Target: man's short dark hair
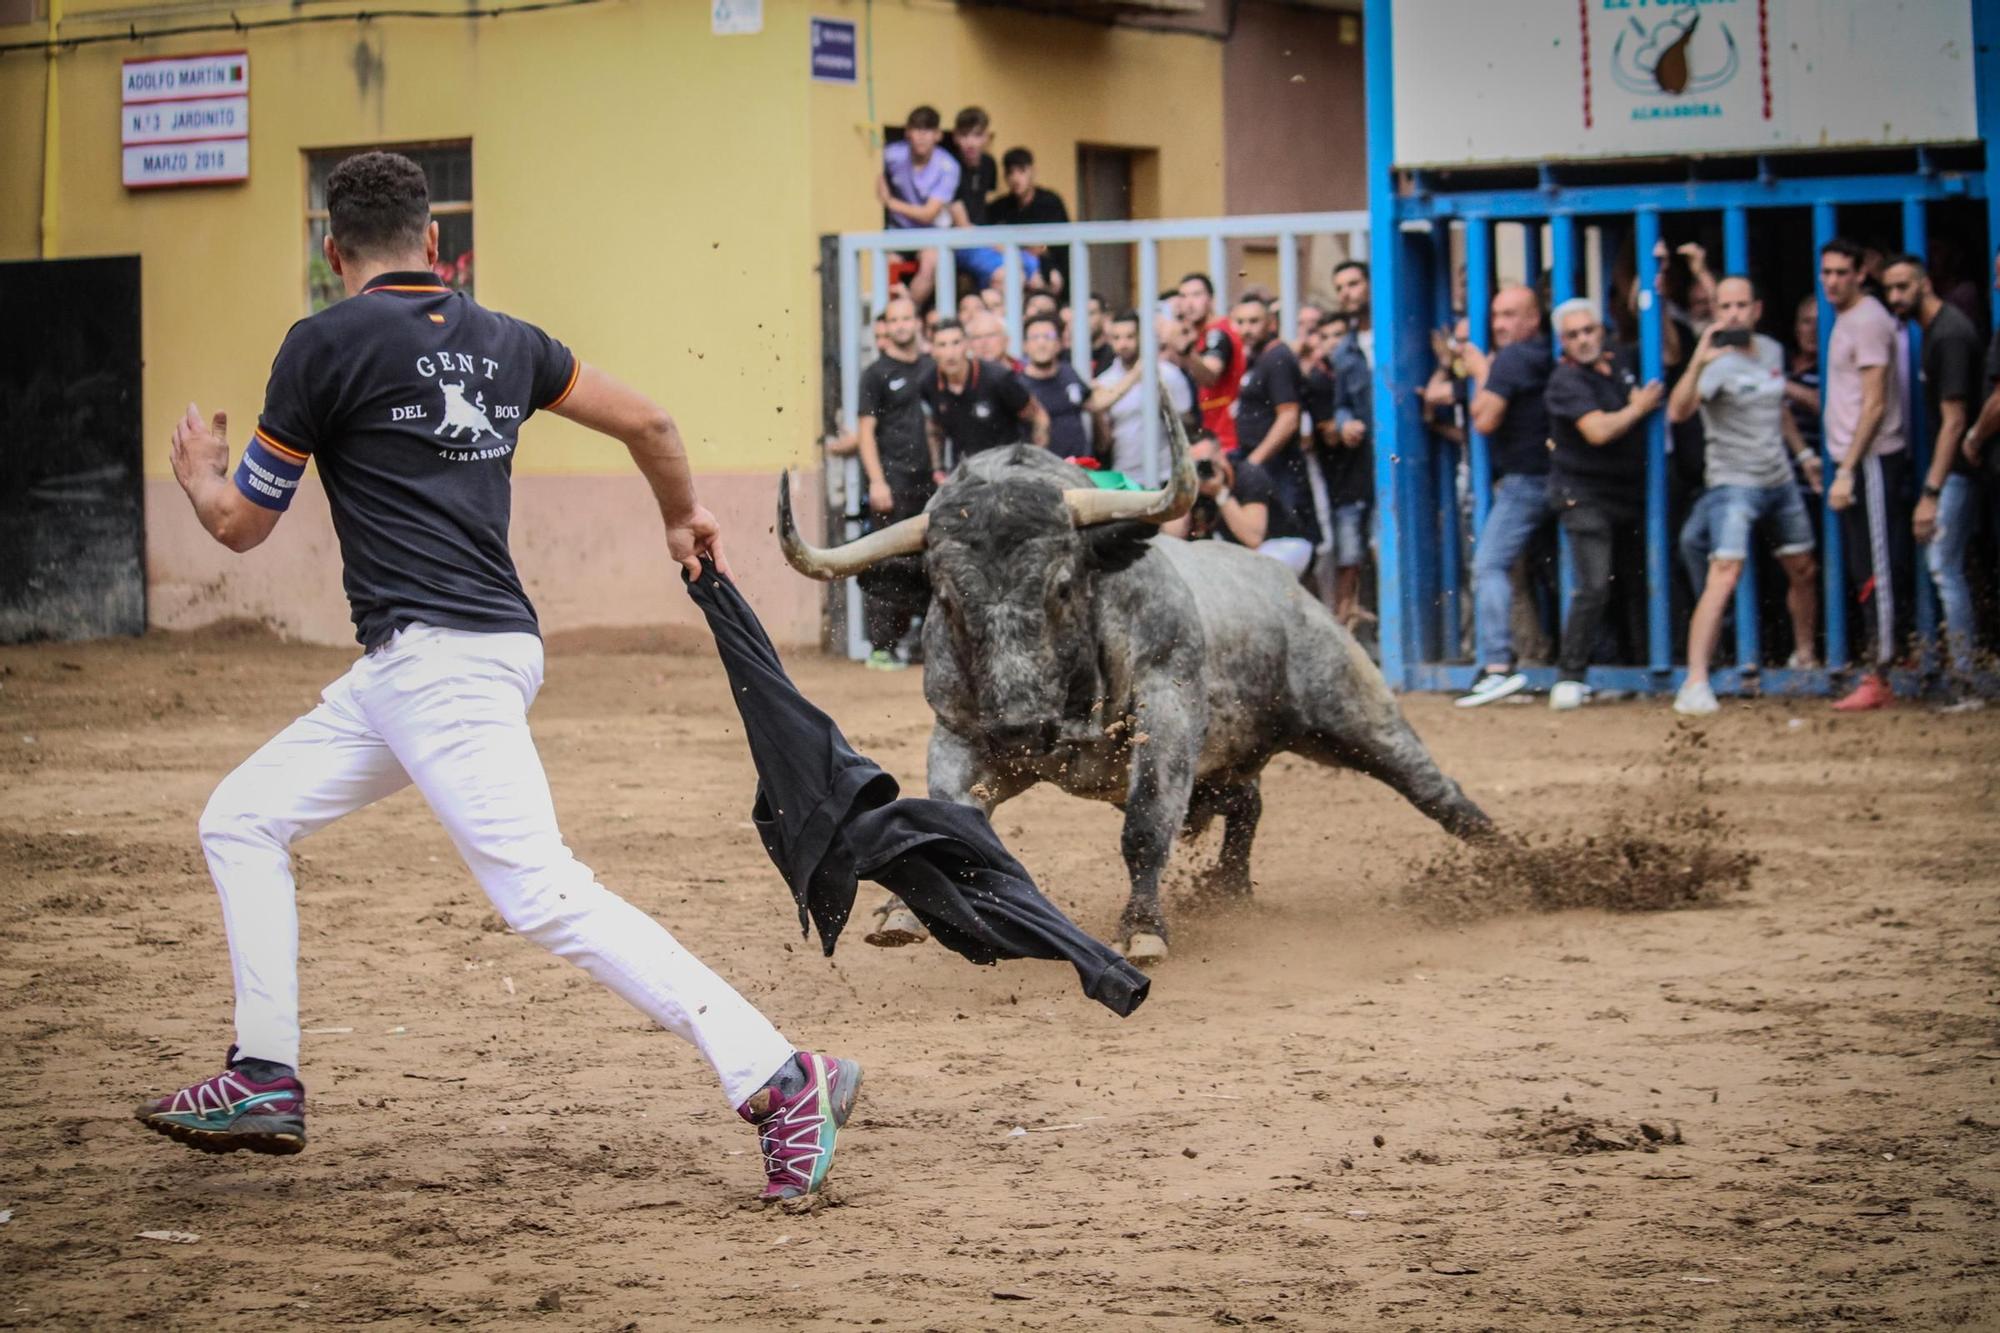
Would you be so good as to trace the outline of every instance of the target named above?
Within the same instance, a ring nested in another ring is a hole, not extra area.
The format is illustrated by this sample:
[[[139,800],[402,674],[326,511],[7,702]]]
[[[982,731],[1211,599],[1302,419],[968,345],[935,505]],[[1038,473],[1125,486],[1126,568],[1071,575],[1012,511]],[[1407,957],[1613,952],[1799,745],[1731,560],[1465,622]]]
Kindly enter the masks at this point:
[[[948,331],[956,331],[962,334],[966,333],[963,324],[955,318],[945,318],[939,320],[930,331],[933,338]]]
[[[1232,305],[1232,309],[1249,305],[1253,305],[1269,314],[1270,303],[1262,296],[1254,292],[1246,292],[1239,296]]]
[[[1349,270],[1358,270],[1361,274],[1365,281],[1372,281],[1369,266],[1366,262],[1350,258],[1335,265],[1331,272],[1333,277],[1337,277],[1342,273]]]
[[[1111,321],[1113,325],[1130,323],[1136,326],[1141,318],[1135,309],[1126,309],[1117,313]]]
[[[1858,272],[1864,263],[1864,252],[1860,246],[1849,240],[1837,237],[1822,246],[1819,253],[1822,259],[1829,254],[1839,255],[1846,258]]]
[[[905,130],[935,130],[941,127],[940,113],[933,107],[926,104],[917,107],[909,113],[904,126]]]
[[[1921,274],[1929,274],[1924,258],[1911,253],[1905,252],[1893,255],[1884,261],[1882,271],[1886,273],[1889,268],[1901,265],[1907,265],[1913,267]]]
[[[1055,315],[1045,314],[1038,314],[1027,319],[1022,326],[1022,335],[1024,339],[1035,326],[1046,324],[1053,330],[1059,339],[1061,335],[1061,327],[1059,319]]]
[[[1212,298],[1214,294],[1214,286],[1207,274],[1200,272],[1190,272],[1183,277],[1178,285],[1183,286],[1190,282],[1196,282],[1200,283],[1205,292]]]
[[[430,215],[427,181],[422,170],[413,160],[394,152],[372,151],[348,157],[336,166],[327,181],[326,194],[330,231],[340,252],[346,256],[395,254],[423,246]]]
[[[1007,150],[1002,159],[1003,172],[1012,172],[1018,169],[1031,168],[1034,164],[1034,156],[1029,148],[1018,146]]]
[[[1105,306],[1107,303],[1104,297],[1100,292],[1093,291],[1088,293],[1087,297],[1087,301],[1095,302],[1101,307]]]
[[[961,134],[980,131],[988,128],[990,124],[989,115],[979,106],[968,106],[961,110],[955,118],[954,133]]]

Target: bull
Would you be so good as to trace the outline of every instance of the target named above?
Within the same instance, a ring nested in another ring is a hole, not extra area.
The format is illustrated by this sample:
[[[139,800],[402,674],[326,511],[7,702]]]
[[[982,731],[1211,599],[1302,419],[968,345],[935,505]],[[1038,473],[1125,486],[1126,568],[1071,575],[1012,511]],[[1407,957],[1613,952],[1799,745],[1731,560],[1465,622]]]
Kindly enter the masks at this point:
[[[920,556],[931,594],[923,631],[925,697],[936,719],[928,744],[928,794],[987,811],[1039,782],[1124,809],[1121,849],[1131,885],[1118,936],[1129,959],[1150,965],[1167,957],[1169,933],[1159,887],[1176,832],[1197,833],[1219,815],[1225,823],[1221,851],[1205,887],[1221,895],[1248,897],[1252,843],[1261,812],[1260,773],[1275,754],[1286,752],[1367,774],[1389,785],[1446,830],[1466,840],[1491,835],[1492,822],[1436,764],[1401,713],[1383,677],[1346,629],[1276,561],[1229,543],[1156,537],[1158,525],[1188,513],[1198,489],[1180,420],[1165,406],[1170,449],[1168,485],[1157,491],[1099,490],[1084,471],[1033,445],[994,449],[965,460],[922,513],[837,547],[818,548],[801,539],[791,509],[788,479],[781,480],[777,530],[786,559],[796,571],[821,581],[856,575],[894,558]],[[878,943],[921,940],[920,926],[892,898]]]

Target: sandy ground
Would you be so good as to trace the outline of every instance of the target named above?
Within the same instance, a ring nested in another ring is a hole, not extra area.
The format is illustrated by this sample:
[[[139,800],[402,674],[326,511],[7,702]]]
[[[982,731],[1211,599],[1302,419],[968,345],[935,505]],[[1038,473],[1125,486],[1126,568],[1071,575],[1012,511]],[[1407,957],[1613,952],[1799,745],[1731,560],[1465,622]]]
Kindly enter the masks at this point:
[[[690,1051],[501,927],[415,794],[406,792],[301,844],[310,1148],[298,1159],[207,1158],[145,1133],[127,1118],[135,1099],[212,1072],[230,1034],[226,948],[192,828],[213,783],[345,667],[347,654],[216,634],[0,653],[0,1326],[80,1328],[475,1324],[556,1328],[1639,1328],[2000,1327],[2000,1046],[1995,1040],[2000,841],[1992,825],[2000,712],[1948,720],[1913,711],[1836,722],[1821,704],[1734,706],[1690,742],[1662,705],[1609,705],[1562,721],[1526,705],[1465,714],[1427,697],[1408,709],[1446,767],[1510,829],[1567,837],[1675,806],[1696,785],[1760,862],[1749,889],[1703,911],[1518,913],[1444,924],[1399,904],[1444,837],[1378,785],[1283,759],[1269,773],[1254,906],[1217,917],[1184,912],[1149,1005],[1124,1022],[1081,998],[1066,967],[1032,962],[978,970],[933,947],[877,952],[851,936],[831,962],[798,938],[790,902],[746,825],[752,778],[713,658],[597,650],[557,653],[535,721],[570,840],[607,882],[659,916],[801,1041],[860,1057],[869,1079],[837,1171],[843,1202],[810,1217],[756,1210],[756,1149]],[[1108,933],[1124,896],[1114,811],[1041,790],[1001,809],[996,824],[1048,889],[1089,928]],[[919,787],[927,719],[917,682],[807,658],[797,675],[864,748]],[[156,1228],[198,1234],[191,1245],[138,1239]]]

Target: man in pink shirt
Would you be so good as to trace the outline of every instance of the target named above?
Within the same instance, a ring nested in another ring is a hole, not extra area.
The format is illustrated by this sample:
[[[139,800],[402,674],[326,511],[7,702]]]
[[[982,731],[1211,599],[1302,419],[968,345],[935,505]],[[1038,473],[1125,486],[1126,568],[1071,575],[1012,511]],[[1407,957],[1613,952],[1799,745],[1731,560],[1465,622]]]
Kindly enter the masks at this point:
[[[1837,469],[1828,491],[1828,505],[1841,515],[1848,575],[1859,594],[1867,653],[1861,657],[1866,673],[1857,687],[1833,706],[1840,711],[1867,711],[1893,703],[1886,671],[1914,630],[1913,469],[1905,435],[1897,322],[1879,302],[1862,291],[1863,252],[1854,243],[1836,238],[1821,249],[1821,281],[1828,301],[1836,313],[1825,371],[1825,441]]]

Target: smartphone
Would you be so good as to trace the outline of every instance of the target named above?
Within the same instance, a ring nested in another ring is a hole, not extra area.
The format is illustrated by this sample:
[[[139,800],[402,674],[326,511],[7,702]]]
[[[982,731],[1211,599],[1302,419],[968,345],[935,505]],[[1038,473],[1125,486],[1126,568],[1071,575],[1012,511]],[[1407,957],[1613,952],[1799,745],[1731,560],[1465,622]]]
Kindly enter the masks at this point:
[[[1751,331],[1747,329],[1718,329],[1711,340],[1714,346],[1728,348],[1746,348],[1750,345]]]

